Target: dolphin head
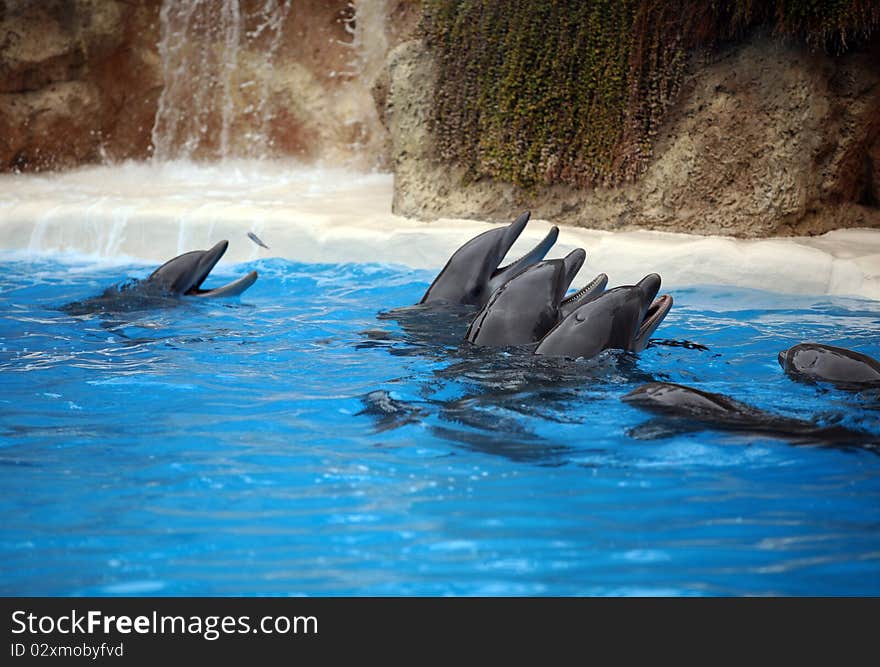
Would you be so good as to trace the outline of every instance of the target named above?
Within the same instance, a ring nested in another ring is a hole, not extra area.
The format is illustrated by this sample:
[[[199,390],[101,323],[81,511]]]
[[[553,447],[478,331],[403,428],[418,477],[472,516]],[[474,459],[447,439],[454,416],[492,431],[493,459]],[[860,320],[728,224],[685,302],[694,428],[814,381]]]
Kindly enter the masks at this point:
[[[847,388],[858,388],[864,386],[880,386],[880,362],[868,356],[850,349],[815,343],[806,342],[798,344],[779,353],[778,358],[780,365],[786,373],[795,379],[811,381],[825,381]]]
[[[586,258],[585,250],[576,249],[563,259],[545,260],[531,266],[509,280],[493,292],[487,303],[473,320],[466,334],[466,339],[474,344],[496,346],[523,345],[535,342],[557,323],[560,317],[560,306],[569,287]]]
[[[202,285],[219,260],[225,253],[228,247],[228,241],[222,240],[208,250],[190,251],[165,262],[147,278],[146,282],[176,296],[216,297],[223,296],[234,296],[240,294],[253,284],[257,278],[257,272],[253,271],[229,284],[214,289],[201,289]]]
[[[672,297],[668,294],[657,297],[661,283],[661,278],[656,272],[646,276],[634,286],[638,289],[640,296],[640,305],[638,327],[629,345],[626,349],[637,352],[644,350],[651,336],[669,312],[673,303]]]
[[[819,364],[821,355],[821,349],[811,344],[799,344],[778,353],[778,361],[783,370],[791,374],[797,374],[807,376],[813,374],[813,370]]]
[[[533,249],[521,258],[504,267],[499,267],[502,261],[524,229],[531,215],[527,212],[505,227],[490,230],[475,237],[459,248],[450,258],[445,266],[432,283],[419,303],[423,304],[437,302],[483,306],[496,289],[529,267],[542,260],[558,238],[558,227],[553,227],[545,238]]]
[[[655,300],[660,284],[660,275],[650,274],[633,286],[622,286],[590,297],[576,305],[541,341],[536,350],[537,354],[578,358],[591,358],[603,350],[611,348],[639,352],[646,347],[649,338],[672,307],[672,297],[667,294]]]

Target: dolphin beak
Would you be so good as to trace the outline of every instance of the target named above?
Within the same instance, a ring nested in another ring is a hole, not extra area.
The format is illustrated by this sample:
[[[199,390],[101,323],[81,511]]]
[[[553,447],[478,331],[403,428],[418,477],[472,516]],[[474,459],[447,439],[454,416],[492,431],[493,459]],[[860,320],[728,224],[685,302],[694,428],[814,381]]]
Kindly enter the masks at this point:
[[[650,336],[656,329],[671,309],[673,301],[671,295],[664,295],[654,300],[661,286],[661,277],[655,273],[647,275],[635,285],[641,292],[643,313],[642,320],[630,347],[631,351],[640,352],[646,348]]]
[[[228,241],[222,240],[205,252],[199,262],[196,278],[191,287],[183,294],[187,296],[204,297],[221,297],[238,295],[254,284],[258,276],[257,272],[253,271],[238,279],[221,287],[204,290],[200,288],[210,273],[228,249]]]
[[[529,267],[541,261],[546,255],[558,239],[559,229],[554,226],[543,240],[529,252],[517,260],[504,267],[497,268],[488,282],[490,293]],[[526,212],[510,224],[499,241],[498,248],[498,262],[501,262],[524,230],[530,218],[530,213]]]
[[[603,273],[599,273],[593,280],[576,292],[563,300],[560,305],[561,318],[565,317],[578,307],[594,299],[604,291],[608,281],[608,276]]]
[[[216,244],[210,249],[203,252],[198,264],[193,282],[191,286],[184,294],[190,295],[199,292],[202,284],[213,269],[225,253],[228,248],[228,241],[222,240]]]
[[[524,230],[530,218],[530,212],[526,212],[513,221],[506,229],[499,244],[503,252],[502,257],[507,253]]]
[[[560,305],[566,300],[565,296],[570,286],[586,259],[586,253],[583,249],[577,248],[562,259],[563,268],[557,284],[557,301]]]
[[[786,363],[786,358],[788,350],[783,350],[778,353],[778,362],[780,366],[784,369],[785,369]]]
[[[661,277],[655,273],[647,275],[637,283],[637,287],[639,287],[644,295],[643,303],[650,304],[655,299],[661,285]]]
[[[673,299],[671,295],[662,295],[651,304],[646,313],[632,344],[631,350],[637,352],[643,351],[647,345],[650,337],[670,311],[673,304]]]
[[[227,284],[221,287],[205,290],[200,290],[188,293],[188,296],[201,297],[228,297],[240,295],[242,293],[255,283],[258,277],[257,271],[251,271],[246,275]]]
[[[586,253],[582,248],[577,248],[567,255],[563,260],[565,271],[565,291],[567,291],[579,271],[582,267],[586,259]]]

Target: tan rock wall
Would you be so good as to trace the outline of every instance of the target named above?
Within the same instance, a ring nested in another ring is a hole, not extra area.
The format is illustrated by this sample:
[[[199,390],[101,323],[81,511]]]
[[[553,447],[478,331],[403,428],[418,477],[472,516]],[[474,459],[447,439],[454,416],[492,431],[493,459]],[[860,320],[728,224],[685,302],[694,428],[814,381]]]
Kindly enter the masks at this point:
[[[132,3],[110,0],[8,0],[0,4],[0,170],[35,170],[64,168],[109,157],[117,159],[142,156],[148,151],[150,131],[161,84],[156,61],[155,46],[159,1],[147,0]]]
[[[418,40],[401,46],[389,57],[390,89],[385,112],[392,139],[392,157],[396,178],[394,209],[399,214],[423,218],[450,217],[510,219],[525,209],[555,222],[605,229],[645,228],[747,237],[781,234],[819,233],[836,227],[880,227],[880,211],[877,207],[877,146],[880,130],[880,44],[836,58],[765,35],[757,34],[710,57],[701,54],[693,59],[680,96],[659,131],[651,164],[637,181],[618,187],[581,190],[560,186],[525,191],[490,179],[466,181],[463,170],[437,160],[429,128],[435,69],[430,56]]]

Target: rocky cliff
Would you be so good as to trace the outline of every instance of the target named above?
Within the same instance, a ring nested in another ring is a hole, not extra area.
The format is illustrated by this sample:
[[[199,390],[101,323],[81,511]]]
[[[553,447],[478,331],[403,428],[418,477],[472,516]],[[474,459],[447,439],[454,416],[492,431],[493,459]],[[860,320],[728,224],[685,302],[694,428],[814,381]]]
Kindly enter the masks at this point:
[[[64,168],[108,158],[144,157],[148,152],[152,125],[162,84],[156,51],[159,1],[145,0],[133,3],[110,0],[8,0],[0,1],[0,170],[34,170]]]
[[[450,217],[509,219],[525,209],[554,222],[604,229],[644,228],[749,237],[782,234],[813,234],[840,227],[880,227],[880,41],[862,50],[835,57],[760,32],[711,54],[695,54],[685,73],[680,92],[657,131],[653,155],[643,173],[633,180],[610,186],[578,187],[563,184],[522,186],[470,173],[467,168],[441,157],[432,128],[437,64],[420,40],[399,46],[389,57],[390,85],[386,113],[393,142],[396,214],[423,218]]]

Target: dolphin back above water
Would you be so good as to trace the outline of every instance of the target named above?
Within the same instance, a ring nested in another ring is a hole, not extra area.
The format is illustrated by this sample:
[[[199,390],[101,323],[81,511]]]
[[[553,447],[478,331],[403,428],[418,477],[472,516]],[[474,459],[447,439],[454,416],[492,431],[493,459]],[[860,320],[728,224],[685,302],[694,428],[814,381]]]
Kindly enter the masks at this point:
[[[790,377],[797,380],[828,382],[844,388],[857,390],[872,387],[880,387],[880,362],[864,354],[844,348],[814,343],[801,343],[779,353],[778,358],[779,364]]]
[[[572,311],[543,338],[535,351],[536,354],[574,358],[592,358],[605,349],[619,349],[627,351],[640,352],[646,347],[650,336],[664,319],[673,305],[672,296],[663,295],[655,300],[661,283],[659,274],[649,274],[635,285],[614,288],[591,298],[579,300]]]
[[[420,300],[419,304],[440,303],[484,306],[495,290],[529,267],[541,261],[556,241],[559,231],[557,227],[553,227],[544,239],[534,248],[521,258],[504,267],[499,266],[527,225],[530,215],[527,211],[508,226],[489,230],[475,237],[456,250]]]

